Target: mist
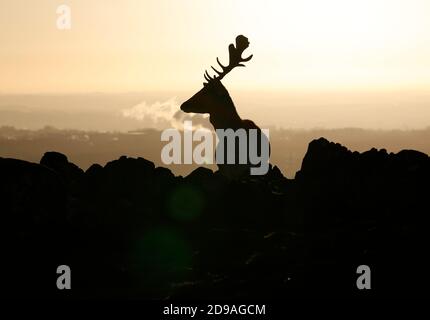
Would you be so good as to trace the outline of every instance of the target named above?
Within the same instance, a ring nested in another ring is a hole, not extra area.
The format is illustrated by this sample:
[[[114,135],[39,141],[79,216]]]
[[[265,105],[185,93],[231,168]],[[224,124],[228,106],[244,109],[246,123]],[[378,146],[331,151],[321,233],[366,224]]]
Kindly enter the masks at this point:
[[[251,91],[229,90],[241,118],[253,119],[260,127],[273,127],[291,129],[327,129],[356,128],[378,130],[395,130],[424,129],[429,126],[430,112],[430,92],[422,90],[408,91],[331,91],[291,90]],[[17,128],[36,130],[48,126],[65,129],[125,132],[147,128],[163,129],[168,128],[181,128],[183,120],[192,120],[202,126],[211,127],[204,117],[195,115],[191,118],[179,111],[179,105],[200,89],[199,85],[189,91],[140,92],[117,94],[98,93],[78,94],[0,95],[0,125],[13,126]]]

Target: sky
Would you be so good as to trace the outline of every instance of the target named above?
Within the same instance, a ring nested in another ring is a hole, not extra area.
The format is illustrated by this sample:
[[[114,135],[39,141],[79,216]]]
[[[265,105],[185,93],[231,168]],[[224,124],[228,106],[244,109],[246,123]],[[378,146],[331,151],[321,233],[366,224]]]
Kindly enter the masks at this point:
[[[186,90],[194,90],[201,87],[204,70],[216,64],[216,56],[226,63],[228,44],[233,42],[237,34],[249,37],[250,45],[246,52],[255,56],[246,66],[233,71],[223,81],[230,89],[267,91],[300,90],[428,90],[430,82],[430,0],[345,0],[243,1],[219,0],[215,1],[185,0],[178,1],[156,0],[0,0],[0,94],[23,93],[120,92]],[[71,30],[57,29],[57,7],[63,4],[71,8]]]

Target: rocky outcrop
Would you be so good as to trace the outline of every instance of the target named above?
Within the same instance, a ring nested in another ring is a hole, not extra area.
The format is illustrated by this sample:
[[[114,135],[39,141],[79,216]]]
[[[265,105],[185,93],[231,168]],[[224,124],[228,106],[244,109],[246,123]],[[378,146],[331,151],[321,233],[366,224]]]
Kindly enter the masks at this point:
[[[84,171],[74,164],[68,161],[68,157],[63,154],[58,152],[46,152],[40,160],[40,164],[55,171],[64,181],[66,185],[70,185],[70,184],[75,182],[82,178]]]
[[[75,281],[71,297],[208,298],[246,298],[321,295],[360,296],[355,287],[356,267],[365,263],[375,270],[377,287],[367,296],[420,295],[426,281],[426,255],[428,239],[428,183],[430,176],[430,161],[428,156],[417,151],[405,150],[396,154],[374,149],[362,153],[352,152],[340,145],[321,138],[310,143],[300,171],[293,180],[286,179],[277,167],[271,167],[265,176],[232,181],[207,168],[198,168],[186,177],[176,176],[167,168],[157,167],[147,159],[123,157],[101,166],[95,163],[85,173],[59,152],[47,152],[38,164],[12,159],[0,159],[3,229],[3,235],[7,241],[6,260],[10,261],[2,282],[12,295],[22,296],[22,286],[29,287],[27,277],[20,286],[16,283],[30,260],[35,262],[35,279],[26,294],[57,297],[59,293],[55,288],[55,274],[48,273],[61,263],[71,265]],[[399,270],[407,276],[398,278]]]

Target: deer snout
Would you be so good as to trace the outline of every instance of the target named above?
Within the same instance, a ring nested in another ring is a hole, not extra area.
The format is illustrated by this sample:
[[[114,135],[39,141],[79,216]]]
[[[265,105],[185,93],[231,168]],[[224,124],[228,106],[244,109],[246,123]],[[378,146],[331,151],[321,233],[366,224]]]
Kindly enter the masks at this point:
[[[190,112],[190,105],[188,101],[187,101],[183,103],[182,103],[180,107],[180,109],[184,112]]]

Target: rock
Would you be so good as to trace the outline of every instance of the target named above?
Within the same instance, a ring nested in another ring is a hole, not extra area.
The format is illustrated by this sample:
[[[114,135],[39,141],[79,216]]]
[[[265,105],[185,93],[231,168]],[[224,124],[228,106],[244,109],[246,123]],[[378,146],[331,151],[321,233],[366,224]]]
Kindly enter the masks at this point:
[[[94,164],[90,166],[85,173],[86,175],[91,176],[96,176],[101,174],[103,170],[103,167],[101,165],[97,164]]]
[[[102,166],[94,164],[84,173],[60,153],[46,152],[39,165],[19,160],[0,158],[0,193],[2,197],[2,222],[8,250],[2,255],[5,261],[19,262],[23,267],[16,271],[12,268],[4,275],[12,280],[23,278],[27,259],[38,260],[38,271],[54,269],[51,264],[71,263],[78,281],[72,293],[77,297],[134,297],[155,298],[169,296],[173,283],[192,283],[184,294],[180,289],[174,295],[179,298],[186,296],[205,298],[212,297],[255,298],[269,291],[272,297],[295,296],[299,293],[356,297],[351,280],[358,265],[365,263],[376,269],[378,287],[371,291],[373,295],[384,297],[403,292],[408,295],[426,288],[422,275],[430,268],[426,258],[428,238],[428,182],[430,178],[429,156],[417,151],[405,150],[396,154],[374,148],[365,152],[352,152],[343,146],[320,138],[310,143],[301,168],[295,179],[286,179],[275,165],[265,176],[230,179],[201,166],[185,177],[175,177],[169,169],[155,166],[150,160],[123,156]],[[33,286],[37,296],[45,296],[52,284],[50,274]],[[398,270],[407,275],[405,282],[389,281],[398,278]],[[16,288],[18,294],[24,283]]]
[[[198,167],[189,174],[186,178],[188,180],[192,181],[201,180],[205,180],[209,179],[213,177],[213,171],[210,169],[203,167]]]
[[[312,141],[309,145],[303,160],[301,168],[296,174],[296,178],[323,176],[331,175],[335,171],[349,165],[352,158],[352,152],[345,147],[337,143],[330,142],[324,138],[320,138]]]
[[[38,164],[20,160],[1,158],[0,163],[0,183],[2,239],[2,260],[6,263],[2,264],[0,281],[9,298],[26,296],[33,297],[47,296],[48,292],[54,292],[44,282],[49,280],[49,270],[55,270],[55,265],[59,260],[64,261],[64,254],[69,251],[68,241],[74,242],[68,231],[69,226],[67,218],[67,189],[63,180],[58,173],[47,167]],[[19,276],[29,271],[38,276],[25,279]],[[21,289],[28,286],[26,290]]]
[[[67,184],[69,184],[76,181],[82,177],[84,173],[83,170],[74,164],[68,161],[68,157],[63,154],[58,152],[46,152],[40,160],[40,164],[50,168],[55,171],[64,179]]]
[[[161,177],[167,179],[173,179],[175,177],[171,170],[163,167],[157,167],[156,169],[155,167],[155,172],[156,176]]]

